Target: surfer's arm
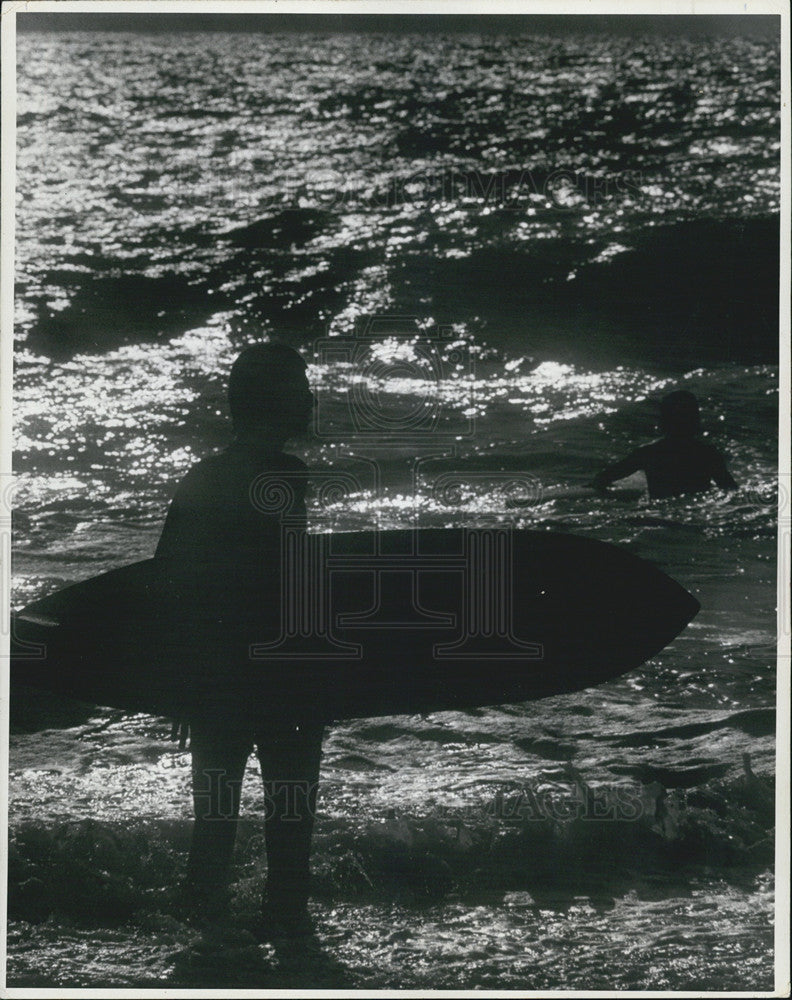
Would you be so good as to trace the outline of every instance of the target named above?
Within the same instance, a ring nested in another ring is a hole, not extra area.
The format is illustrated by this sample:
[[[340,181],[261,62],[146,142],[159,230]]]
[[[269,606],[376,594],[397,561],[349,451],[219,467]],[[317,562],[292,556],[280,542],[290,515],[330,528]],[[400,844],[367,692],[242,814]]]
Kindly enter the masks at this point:
[[[603,491],[614,482],[624,478],[644,468],[645,464],[643,460],[643,449],[639,448],[620,461],[612,464],[596,475],[589,485],[596,491]]]
[[[208,529],[206,511],[202,510],[199,503],[202,484],[195,466],[180,484],[170,504],[154,557],[176,563],[195,559],[197,547],[202,544]]]
[[[177,554],[183,554],[185,548],[183,538],[184,533],[181,528],[182,519],[179,509],[178,501],[174,499],[170,505],[154,556],[159,559],[167,559],[172,558]]]
[[[727,490],[736,490],[739,486],[729,471],[724,457],[717,451],[714,450],[711,473],[712,479],[718,487]]]

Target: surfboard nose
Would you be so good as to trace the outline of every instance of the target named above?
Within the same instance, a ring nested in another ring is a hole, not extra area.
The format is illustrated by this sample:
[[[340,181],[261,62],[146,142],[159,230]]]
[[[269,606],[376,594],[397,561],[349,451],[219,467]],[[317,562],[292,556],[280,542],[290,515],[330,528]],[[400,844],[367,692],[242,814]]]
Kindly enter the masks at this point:
[[[678,637],[701,609],[700,602],[680,584],[650,564],[647,564],[644,587],[635,590],[623,605],[622,642],[634,642],[636,654],[642,657],[641,663],[652,658]]]

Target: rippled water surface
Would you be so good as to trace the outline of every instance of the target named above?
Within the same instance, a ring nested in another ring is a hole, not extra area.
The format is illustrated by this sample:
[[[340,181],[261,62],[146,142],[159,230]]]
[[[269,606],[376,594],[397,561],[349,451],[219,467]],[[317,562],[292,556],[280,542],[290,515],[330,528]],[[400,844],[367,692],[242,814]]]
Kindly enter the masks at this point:
[[[594,536],[654,561],[698,597],[703,610],[680,638],[640,670],[595,689],[527,705],[339,724],[327,738],[314,857],[314,912],[320,932],[313,946],[257,947],[247,932],[262,879],[262,794],[253,761],[245,785],[232,927],[204,935],[184,920],[171,890],[182,874],[189,832],[188,757],[166,741],[166,721],[37,701],[17,706],[12,735],[9,978],[16,986],[323,986],[552,989],[772,989],[772,911],[777,413],[778,49],[765,41],[564,37],[145,34],[21,33],[19,47],[14,606],[76,580],[152,555],[173,486],[195,460],[228,442],[223,382],[240,345],[273,334],[303,349],[319,402],[319,433],[295,447],[311,467],[352,471],[358,482],[350,497],[312,499],[313,530],[500,523]],[[656,434],[656,398],[680,386],[700,396],[707,437],[727,454],[739,491],[655,502],[632,492],[603,500],[581,488],[600,467]],[[374,449],[353,439],[352,409],[364,398],[395,418],[429,408],[437,420],[425,443]],[[407,315],[408,338],[380,326],[366,369],[331,352],[322,337],[349,338],[369,316]],[[594,816],[583,805],[615,796],[638,805],[630,817]],[[437,468],[460,473],[464,485],[447,496],[435,488]],[[382,481],[366,478],[366,457],[377,459]]]

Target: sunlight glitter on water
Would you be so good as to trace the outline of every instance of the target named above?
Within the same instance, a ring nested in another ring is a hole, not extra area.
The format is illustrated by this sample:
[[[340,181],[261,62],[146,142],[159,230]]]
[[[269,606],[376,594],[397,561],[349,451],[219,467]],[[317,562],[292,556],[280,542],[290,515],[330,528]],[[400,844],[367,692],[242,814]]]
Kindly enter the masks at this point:
[[[778,253],[778,47],[749,40],[471,37],[180,35],[89,34],[19,37],[17,366],[15,570],[19,602],[153,552],[173,487],[194,461],[229,442],[224,381],[242,345],[277,335],[302,349],[332,432],[294,446],[311,468],[350,469],[363,477],[346,504],[310,500],[314,529],[348,530],[376,525],[502,523],[601,538],[655,562],[699,597],[703,612],[670,648],[618,682],[539,704],[336,726],[327,738],[316,856],[317,916],[324,947],[348,965],[339,982],[396,988],[769,988],[771,880],[755,873],[766,861],[773,818],[749,805],[741,762],[746,752],[763,778],[773,771],[774,636],[776,329],[762,299],[767,258]],[[212,973],[231,986],[317,986],[325,973],[310,955],[277,956],[246,941],[206,942],[161,897],[183,869],[190,803],[187,758],[161,741],[167,724],[101,714],[77,727],[15,734],[11,795],[15,842],[13,969],[19,985],[206,985]],[[570,828],[548,839],[550,880],[569,882],[551,899],[536,830],[499,828],[486,808],[527,786],[559,784],[570,760],[592,786],[625,781],[664,788],[683,825],[668,842],[650,823],[632,847],[600,830],[602,854],[620,869],[593,878]],[[692,389],[702,401],[708,438],[728,454],[740,491],[672,501],[593,497],[581,488],[600,468],[656,435],[657,397],[673,385]],[[413,477],[420,441],[381,455],[349,432],[360,399],[392,423],[436,407],[444,458]],[[313,343],[333,333],[353,338],[363,316],[418,315],[415,339],[381,345],[369,370],[314,358]],[[244,789],[248,839],[241,846],[237,902],[255,909],[262,880],[260,779],[252,765]],[[525,482],[529,506],[512,509],[504,477]],[[654,875],[657,843],[670,855],[675,880]],[[84,865],[93,848],[116,866],[100,874]],[[457,476],[451,504],[435,486],[445,472]],[[379,464],[380,489],[360,472],[367,457]],[[695,858],[695,872],[678,873],[675,851]],[[419,363],[428,342],[447,367]],[[732,301],[722,275],[735,273],[741,294]]]

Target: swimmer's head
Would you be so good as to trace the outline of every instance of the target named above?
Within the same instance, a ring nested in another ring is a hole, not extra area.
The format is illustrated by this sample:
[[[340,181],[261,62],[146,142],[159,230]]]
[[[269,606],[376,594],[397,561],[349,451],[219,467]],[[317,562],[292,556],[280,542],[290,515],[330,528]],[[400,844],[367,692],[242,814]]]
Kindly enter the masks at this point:
[[[667,436],[682,437],[694,437],[701,432],[701,424],[699,406],[695,396],[687,390],[679,390],[669,394],[662,399],[660,405],[660,425],[662,433]]]
[[[266,343],[249,346],[238,356],[231,369],[228,392],[229,405],[235,433],[246,435],[260,433],[284,440],[305,431],[310,421],[314,402],[306,374],[306,363],[298,352],[283,344]]]

